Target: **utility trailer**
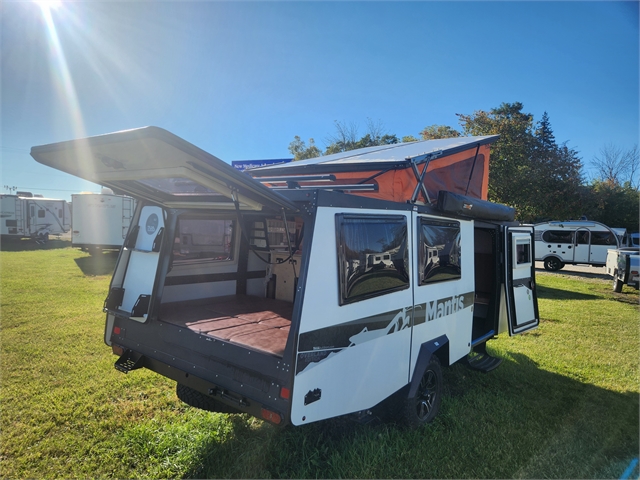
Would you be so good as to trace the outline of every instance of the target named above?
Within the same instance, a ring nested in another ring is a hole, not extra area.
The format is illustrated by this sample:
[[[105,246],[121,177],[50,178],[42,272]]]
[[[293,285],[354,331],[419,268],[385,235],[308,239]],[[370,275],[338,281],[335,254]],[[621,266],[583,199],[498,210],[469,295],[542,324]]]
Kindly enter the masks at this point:
[[[36,197],[26,191],[18,195],[10,195],[4,194],[0,195],[1,211],[0,234],[5,238],[13,238],[17,239],[28,238],[34,239],[39,242],[47,241],[50,235],[59,235],[69,231],[71,219],[69,205],[65,200]]]
[[[518,334],[536,328],[539,322],[534,273],[533,227],[514,223],[514,209],[486,201],[489,149],[496,136],[447,139],[368,148],[270,168],[252,170],[248,176],[173,134],[154,126],[32,148],[31,155],[41,163],[109,187],[138,199],[134,218],[118,260],[105,304],[105,341],[119,357],[114,366],[125,373],[144,367],[176,381],[178,397],[190,405],[212,411],[248,413],[277,425],[300,425],[349,414],[364,420],[389,405],[402,422],[415,426],[431,421],[437,413],[442,395],[442,367],[461,362],[484,372],[495,368],[501,361],[486,354],[486,342],[501,333]],[[82,171],[76,159],[83,158]]]
[[[101,193],[84,193],[72,195],[72,246],[94,254],[106,250],[121,249],[129,228],[135,207],[135,199],[124,195],[116,195],[106,189]]]
[[[618,249],[612,249],[608,250],[605,268],[607,274],[613,277],[613,290],[617,293],[621,293],[623,285],[628,285],[634,287],[637,291],[640,287],[640,247],[623,247]]]

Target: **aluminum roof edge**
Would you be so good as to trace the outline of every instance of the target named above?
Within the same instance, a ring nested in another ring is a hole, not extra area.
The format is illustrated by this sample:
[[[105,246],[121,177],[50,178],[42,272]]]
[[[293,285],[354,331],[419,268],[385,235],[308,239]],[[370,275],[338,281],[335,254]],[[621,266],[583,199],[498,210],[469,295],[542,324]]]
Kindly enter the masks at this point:
[[[369,172],[377,170],[405,169],[411,167],[411,160],[423,157],[428,157],[438,150],[433,151],[426,151],[422,153],[407,157],[403,160],[396,160],[342,164],[338,163],[322,163],[322,157],[317,157],[318,162],[310,164],[299,164],[295,161],[287,164],[256,168],[246,171],[253,177],[288,175],[332,173],[347,172]],[[481,146],[495,142],[500,135],[473,137],[477,139],[464,144],[448,148],[437,158],[439,159]],[[374,151],[390,150],[402,146],[394,144],[381,146],[380,150],[370,150],[372,147],[367,147],[367,153]],[[342,159],[357,157],[362,149],[344,152]],[[466,138],[464,137],[453,137],[452,140],[456,138]]]

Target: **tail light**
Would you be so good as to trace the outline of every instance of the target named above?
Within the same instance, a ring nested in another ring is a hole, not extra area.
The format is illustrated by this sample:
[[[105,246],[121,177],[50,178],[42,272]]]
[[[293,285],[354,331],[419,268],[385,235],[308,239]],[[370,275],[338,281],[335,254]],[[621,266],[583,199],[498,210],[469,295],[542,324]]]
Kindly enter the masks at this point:
[[[276,425],[279,425],[282,421],[282,420],[281,416],[277,413],[269,410],[265,408],[262,408],[261,411],[262,418]]]

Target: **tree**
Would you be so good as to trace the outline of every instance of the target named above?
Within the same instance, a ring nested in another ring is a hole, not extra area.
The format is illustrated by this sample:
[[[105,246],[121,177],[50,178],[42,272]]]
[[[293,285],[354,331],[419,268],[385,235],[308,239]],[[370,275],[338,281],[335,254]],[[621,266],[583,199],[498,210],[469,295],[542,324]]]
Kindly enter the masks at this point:
[[[438,125],[434,124],[423,129],[420,134],[422,140],[428,140],[448,138],[456,137],[460,137],[461,133],[449,126],[445,125]]]
[[[313,137],[309,139],[309,144],[308,148],[306,144],[299,136],[295,136],[293,141],[289,145],[288,149],[291,154],[294,155],[294,161],[318,157],[322,154],[321,150],[316,147]]]
[[[383,124],[379,121],[375,122],[367,118],[367,133],[359,139],[358,126],[354,123],[347,124],[335,120],[336,133],[327,139],[328,145],[325,151],[325,155],[343,152],[361,148],[383,145],[395,144],[399,142],[397,135],[386,133]]]
[[[616,185],[606,181],[594,180],[585,190],[582,198],[584,212],[590,220],[598,221],[613,227],[624,227],[630,232],[639,232],[640,202],[639,193],[638,189],[633,187],[627,182],[623,185]]]
[[[515,207],[518,220],[531,222],[545,218],[564,219],[580,215],[579,188],[582,182],[581,170],[582,164],[577,152],[564,144],[557,145],[546,111],[540,122],[534,124],[533,115],[523,112],[522,102],[504,103],[489,111],[476,111],[471,115],[457,114],[465,135],[488,135],[499,134],[500,138],[492,145],[489,181],[489,199]]]
[[[529,155],[533,138],[533,119],[532,115],[522,112],[523,105],[518,102],[512,104],[502,103],[499,107],[486,111],[477,111],[470,115],[457,114],[464,133],[468,135],[500,135],[499,140],[492,144],[489,183],[489,200],[507,204],[516,208],[519,218],[526,218],[530,216],[528,206],[532,205],[530,187],[527,180],[530,176],[530,168]]]
[[[591,162],[597,173],[597,180],[608,184],[612,186],[621,186],[627,183],[638,190],[639,184],[637,176],[639,157],[638,146],[634,145],[631,149],[625,151],[612,143],[608,143],[601,148],[598,153]]]
[[[552,217],[556,219],[565,219],[575,217],[580,214],[582,208],[580,198],[580,188],[583,182],[582,171],[582,164],[577,151],[567,146],[566,142],[560,145],[556,143],[547,112],[544,112],[541,120],[536,125],[532,146],[531,159],[531,170],[533,174],[530,181],[537,199],[536,205],[532,208],[533,220]]]

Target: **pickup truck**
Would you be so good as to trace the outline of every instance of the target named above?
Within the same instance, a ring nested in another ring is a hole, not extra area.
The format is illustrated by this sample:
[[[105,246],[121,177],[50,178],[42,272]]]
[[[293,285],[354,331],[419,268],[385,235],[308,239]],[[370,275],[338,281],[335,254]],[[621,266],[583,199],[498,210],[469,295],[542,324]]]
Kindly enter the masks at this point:
[[[636,247],[628,247],[617,249],[609,249],[606,261],[606,270],[607,274],[613,276],[613,290],[618,293],[622,291],[622,287],[626,284],[633,287],[637,290],[640,285],[640,248]]]

